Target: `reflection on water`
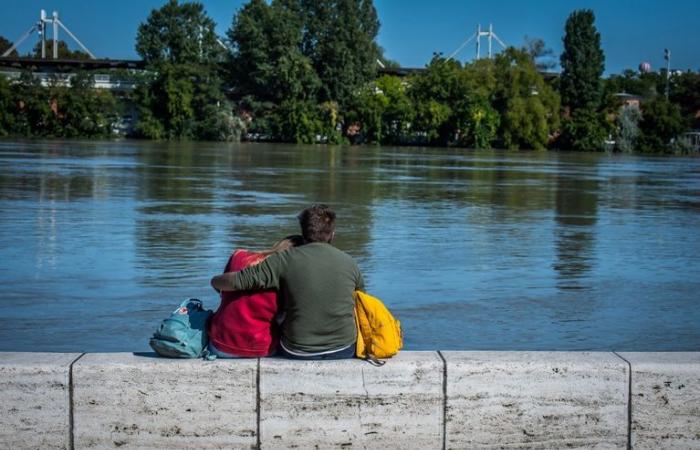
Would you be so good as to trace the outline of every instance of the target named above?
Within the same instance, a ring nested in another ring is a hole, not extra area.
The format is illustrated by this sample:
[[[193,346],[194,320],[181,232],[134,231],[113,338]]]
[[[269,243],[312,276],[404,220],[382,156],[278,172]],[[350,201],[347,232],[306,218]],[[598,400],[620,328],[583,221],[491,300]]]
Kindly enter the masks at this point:
[[[581,283],[580,279],[588,275],[592,268],[594,254],[595,226],[597,220],[598,188],[598,181],[590,176],[574,178],[563,172],[556,177],[555,210],[556,230],[555,235],[556,259],[552,267],[557,271],[559,281],[556,285],[562,289],[583,289],[590,287],[590,283]],[[595,170],[596,162],[592,161],[586,171]]]
[[[408,349],[539,349],[698,350],[700,346],[697,269],[700,258],[700,160],[692,158],[655,158],[590,154],[487,152],[446,149],[298,146],[293,145],[59,141],[55,142],[0,142],[0,278],[5,315],[0,320],[0,350],[87,351],[139,351],[147,349],[147,339],[157,324],[183,297],[200,297],[212,308],[218,300],[207,284],[211,275],[220,271],[233,247],[264,248],[285,235],[297,232],[296,213],[312,202],[326,202],[338,210],[339,222],[336,245],[352,254],[359,262],[371,292],[383,298],[403,323]]]

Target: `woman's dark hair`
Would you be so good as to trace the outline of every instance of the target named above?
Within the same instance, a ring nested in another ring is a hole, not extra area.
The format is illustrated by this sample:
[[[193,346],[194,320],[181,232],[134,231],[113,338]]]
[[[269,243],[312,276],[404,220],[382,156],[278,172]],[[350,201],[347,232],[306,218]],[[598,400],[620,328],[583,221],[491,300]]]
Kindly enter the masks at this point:
[[[336,214],[327,205],[321,204],[315,204],[310,207],[303,210],[298,216],[299,221],[303,237],[308,242],[323,242],[330,243],[334,236]]]
[[[276,243],[269,249],[260,253],[266,257],[272,254],[287,250],[291,248],[299,246],[304,245],[304,238],[300,235],[290,235],[281,240]]]

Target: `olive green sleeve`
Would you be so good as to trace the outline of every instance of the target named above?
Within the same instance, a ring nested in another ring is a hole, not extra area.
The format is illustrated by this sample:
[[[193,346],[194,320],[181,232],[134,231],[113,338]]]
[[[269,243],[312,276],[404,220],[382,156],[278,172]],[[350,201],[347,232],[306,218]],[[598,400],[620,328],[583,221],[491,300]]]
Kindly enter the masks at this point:
[[[213,277],[211,283],[214,288],[220,291],[230,291],[251,290],[273,288],[278,289],[280,284],[280,278],[287,263],[286,252],[282,252],[273,254],[257,265],[250,266],[238,272],[231,272]]]

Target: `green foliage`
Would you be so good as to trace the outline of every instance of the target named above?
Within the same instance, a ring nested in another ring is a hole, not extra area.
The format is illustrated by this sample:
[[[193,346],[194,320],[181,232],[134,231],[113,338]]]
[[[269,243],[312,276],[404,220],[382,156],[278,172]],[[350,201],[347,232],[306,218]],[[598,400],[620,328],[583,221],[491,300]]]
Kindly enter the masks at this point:
[[[228,140],[242,134],[244,127],[243,121],[233,119],[230,103],[225,101],[218,66],[224,54],[214,30],[215,24],[206,14],[201,3],[194,2],[180,3],[176,0],[170,0],[164,6],[151,12],[145,23],[139,26],[136,49],[147,63],[149,75],[142,77],[134,93],[134,99],[139,109],[139,118],[135,128],[136,135],[152,139],[215,139]]]
[[[93,77],[85,73],[78,73],[71,80],[71,88],[65,89],[57,96],[57,105],[58,111],[56,115],[60,120],[63,130],[61,135],[67,137],[100,137],[109,136],[112,131],[112,126],[118,118],[118,108],[116,100],[110,92],[92,88],[93,82]]]
[[[45,136],[50,137],[56,134],[55,116],[52,110],[49,95],[49,89],[41,86],[39,80],[34,78],[30,72],[23,72],[15,86],[17,112],[15,126],[15,132],[20,135],[27,136]]]
[[[618,93],[624,93],[648,97],[653,97],[660,93],[663,93],[663,89],[658,89],[666,83],[657,72],[641,73],[629,69],[618,75],[612,75],[603,81],[603,90],[605,98]]]
[[[475,97],[474,99],[466,103],[464,108],[458,116],[457,128],[461,131],[458,141],[459,145],[481,149],[490,148],[492,141],[496,138],[497,132],[500,122],[500,117],[498,113],[489,103],[484,97]]]
[[[468,78],[460,63],[454,60],[448,60],[439,55],[435,55],[423,73],[413,76],[409,81],[410,88],[408,93],[415,106],[416,115],[413,126],[415,132],[425,137],[429,144],[436,145],[446,145],[455,139],[457,134],[457,122],[459,118],[458,104],[465,105],[470,101],[469,97],[471,85],[466,82]],[[463,114],[465,108],[461,108]]]
[[[348,106],[355,103],[355,97],[374,77],[380,52],[375,40],[379,25],[372,0],[273,0],[270,4],[263,0],[251,0],[236,15],[227,34],[234,47],[229,66],[229,80],[233,90],[233,97],[243,112],[252,117],[249,131],[255,135],[277,140],[289,140],[297,142],[313,142],[319,139],[325,142],[345,141],[340,131],[347,126],[344,114],[348,113]],[[295,127],[294,120],[300,120]]]
[[[309,58],[303,55],[300,50],[302,39],[300,17],[280,2],[269,4],[262,0],[251,0],[234,18],[228,37],[235,45],[230,64],[230,84],[234,87],[233,96],[241,109],[252,116],[250,132],[270,138],[298,142],[313,142],[321,126],[317,122],[317,111],[309,105],[315,103],[320,81]],[[293,118],[299,118],[298,129],[294,129]]]
[[[657,153],[667,152],[672,150],[672,142],[678,135],[684,131],[685,125],[679,106],[668,101],[663,97],[659,96],[653,100],[643,103],[642,110],[642,118],[639,125],[641,133],[639,141],[641,150],[646,152]]]
[[[205,14],[203,5],[198,2],[186,2],[180,3],[176,0],[170,0],[159,9],[152,10],[145,23],[140,24],[137,34],[136,43],[136,51],[148,64],[167,62],[173,64],[180,64],[211,65],[221,60],[224,52],[217,42],[214,21]]]
[[[510,47],[496,57],[495,62],[496,85],[495,92],[495,105],[501,117],[500,135],[506,148],[514,148],[545,149],[550,138],[559,127],[559,95],[545,82],[528,52]]]
[[[687,72],[680,74],[674,74],[670,80],[670,101],[678,105],[684,118],[689,126],[693,128],[700,128],[700,117],[697,115],[700,110],[700,73],[692,72]]]
[[[69,87],[61,80],[55,79],[46,88],[28,72],[24,72],[11,88],[5,80],[0,80],[0,135],[5,134],[29,137],[102,137],[111,136],[112,126],[118,118],[119,109],[115,99],[109,92],[92,88],[93,79],[89,74],[77,73],[71,79]]]
[[[12,97],[12,91],[9,83],[3,75],[0,75],[0,136],[8,135],[14,127],[14,100]]]
[[[563,150],[590,151],[598,151],[603,150],[607,127],[604,115],[591,109],[579,109],[569,117],[565,118],[562,125],[562,133],[558,141],[558,147]]]
[[[411,123],[415,116],[413,105],[407,94],[405,84],[397,77],[385,75],[361,89],[354,97],[350,107],[348,118],[350,123],[358,124],[365,141],[376,143],[400,143],[408,133]]]
[[[314,98],[318,82],[313,71],[310,60],[302,55],[300,50],[301,40],[301,29],[297,16],[276,2],[271,5],[263,0],[252,0],[242,8],[234,18],[231,28],[227,32],[230,41],[234,43],[234,50],[229,64],[231,77],[229,82],[234,89],[234,95],[239,97],[248,96],[255,98],[259,102],[269,101],[279,103],[289,95],[287,88],[292,90],[291,96],[295,98]]]
[[[357,90],[375,77],[377,68],[377,61],[381,56],[380,49],[376,42],[380,24],[372,0],[281,0],[285,7],[299,15],[302,28],[302,54],[309,57],[321,82],[319,97],[319,101],[335,101],[343,108]]]
[[[601,77],[604,70],[604,54],[601,47],[600,36],[594,24],[595,18],[593,11],[589,10],[577,10],[572,13],[566,21],[565,30],[565,35],[563,39],[564,49],[560,59],[562,70],[560,84],[561,103],[573,114],[579,109],[597,110],[600,104],[601,94]]]
[[[291,99],[283,101],[273,117],[272,128],[272,132],[284,141],[309,144],[315,143],[323,128],[323,124],[318,113],[317,105],[312,102]]]
[[[233,110],[231,105],[221,108],[214,105],[205,105],[203,113],[203,119],[197,124],[198,128],[194,133],[201,139],[216,141],[240,141],[242,134],[246,128],[241,118],[233,114]]]
[[[559,145],[565,149],[584,151],[602,150],[607,128],[607,123],[599,112],[602,102],[602,84],[601,77],[604,70],[604,54],[601,48],[600,36],[594,24],[595,18],[592,10],[577,10],[570,15],[565,25],[564,50],[560,59],[562,71],[559,83],[560,88],[561,102],[565,109],[565,118]]]

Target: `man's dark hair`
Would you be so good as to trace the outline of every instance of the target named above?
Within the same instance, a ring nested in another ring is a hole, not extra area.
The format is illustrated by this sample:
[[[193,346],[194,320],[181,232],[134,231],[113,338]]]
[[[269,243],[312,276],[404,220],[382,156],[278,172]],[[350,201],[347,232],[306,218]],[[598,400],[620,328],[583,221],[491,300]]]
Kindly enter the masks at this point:
[[[308,242],[324,242],[329,243],[333,239],[335,227],[335,214],[327,205],[321,204],[315,204],[310,207],[303,210],[298,216],[299,221],[303,237]]]

